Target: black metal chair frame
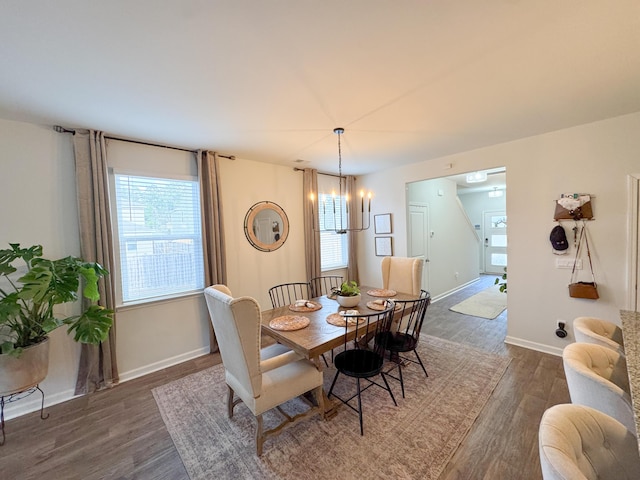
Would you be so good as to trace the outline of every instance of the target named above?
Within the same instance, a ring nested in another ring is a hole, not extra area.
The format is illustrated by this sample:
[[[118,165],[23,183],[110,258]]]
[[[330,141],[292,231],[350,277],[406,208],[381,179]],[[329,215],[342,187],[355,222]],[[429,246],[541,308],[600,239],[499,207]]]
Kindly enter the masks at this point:
[[[340,288],[340,287],[344,280],[342,276],[336,275],[328,275],[326,276],[320,276],[312,278],[309,282],[311,294],[312,297],[318,297],[324,295],[329,295],[334,287]]]
[[[390,331],[382,336],[377,340],[384,345],[389,354],[391,362],[395,366],[386,372],[388,376],[400,382],[402,393],[402,397],[405,398],[404,382],[402,373],[403,361],[407,361],[420,365],[426,377],[429,376],[425,367],[416,349],[418,343],[421,330],[431,298],[429,292],[421,290],[419,299],[406,301],[396,300],[395,303],[401,307],[395,312],[400,319],[398,323],[398,330],[394,332]],[[400,354],[413,351],[417,360],[402,355]],[[392,374],[396,367],[398,370],[398,377]]]
[[[359,414],[360,434],[364,435],[361,394],[369,388],[375,385],[388,391],[394,404],[398,406],[385,375],[384,369],[385,361],[385,346],[376,341],[385,331],[389,331],[393,319],[395,304],[390,300],[386,310],[379,312],[364,314],[344,315],[345,320],[357,319],[357,325],[346,324],[343,344],[344,350],[335,355],[334,362],[336,372],[327,397],[333,396]],[[348,398],[344,398],[335,394],[333,390],[340,373],[356,379],[356,393]],[[356,327],[361,333],[361,338],[368,338],[369,334],[373,333],[373,348],[357,339],[350,341],[348,337]],[[385,384],[383,385],[371,379],[379,375]],[[361,379],[367,380],[368,384],[362,389],[361,385]],[[357,397],[357,408],[349,403]]]
[[[276,308],[292,304],[297,300],[310,298],[310,287],[308,282],[293,282],[278,285],[271,287],[268,291],[273,308]]]

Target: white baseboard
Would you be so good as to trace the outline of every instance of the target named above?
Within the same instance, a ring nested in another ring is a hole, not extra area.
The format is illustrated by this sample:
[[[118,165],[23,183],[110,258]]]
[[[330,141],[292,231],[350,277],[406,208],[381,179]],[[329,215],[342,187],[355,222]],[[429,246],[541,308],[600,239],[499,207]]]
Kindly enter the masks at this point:
[[[465,288],[470,285],[480,281],[480,277],[470,281],[456,287],[455,288],[436,296],[432,298],[431,302],[435,302],[442,299],[447,297]]]
[[[512,345],[518,346],[529,349],[549,354],[556,356],[562,356],[563,348],[553,347],[547,345],[529,341],[509,336],[505,336],[505,343]]]
[[[34,393],[13,403],[6,404],[4,412],[5,420],[7,420],[40,410],[42,403],[42,395],[36,390]],[[45,410],[44,414],[46,415],[46,408],[72,399],[76,397],[73,389],[49,395],[44,388],[45,398],[44,406]]]
[[[120,383],[135,379],[154,372],[173,366],[198,357],[205,355],[209,353],[209,346],[201,348],[172,357],[135,369],[125,372],[121,372],[119,375]]]
[[[196,350],[182,354],[132,370],[125,372],[119,374],[121,383],[161,370],[209,353],[209,345]],[[39,392],[37,391],[31,395],[13,403],[6,404],[4,412],[5,420],[7,420],[40,410],[42,398]],[[48,395],[45,389],[45,416],[46,414],[46,408],[72,399],[78,397],[74,394],[74,390],[69,390]]]

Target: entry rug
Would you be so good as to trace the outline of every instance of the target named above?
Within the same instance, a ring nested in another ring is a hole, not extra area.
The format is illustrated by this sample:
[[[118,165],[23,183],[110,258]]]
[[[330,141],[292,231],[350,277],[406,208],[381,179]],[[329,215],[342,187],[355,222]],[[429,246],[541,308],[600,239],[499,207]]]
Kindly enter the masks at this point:
[[[495,319],[507,306],[507,294],[499,290],[500,285],[494,285],[474,295],[451,307],[450,310],[455,312],[487,319]]]
[[[227,389],[221,364],[153,389],[153,393],[164,421],[189,475],[192,480],[217,479],[285,479],[356,478],[437,479],[465,437],[506,370],[511,359],[445,340],[423,335],[418,348],[429,375],[425,377],[419,365],[411,363],[404,368],[406,399],[402,398],[399,382],[389,379],[398,403],[396,408],[386,390],[373,386],[363,393],[364,437],[359,434],[358,414],[340,403],[337,414],[326,422],[315,416],[304,420],[265,441],[263,455],[259,458],[255,452],[255,418],[243,404],[236,406],[232,420],[227,417],[226,399]],[[297,399],[284,404],[283,408],[292,414],[308,408],[303,401]],[[355,393],[355,382],[341,375],[335,388]],[[265,429],[277,424],[282,417],[272,410],[264,415]],[[332,366],[323,371],[327,392],[335,372]]]

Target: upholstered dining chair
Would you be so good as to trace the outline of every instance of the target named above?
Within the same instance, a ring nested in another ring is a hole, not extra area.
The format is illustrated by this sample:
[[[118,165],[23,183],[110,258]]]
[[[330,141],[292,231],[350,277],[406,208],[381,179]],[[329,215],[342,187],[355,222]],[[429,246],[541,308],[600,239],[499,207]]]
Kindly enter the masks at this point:
[[[311,298],[311,293],[309,283],[303,282],[294,282],[277,285],[270,288],[268,292],[273,308],[289,305],[295,302],[295,300],[307,299]]]
[[[539,426],[539,453],[543,480],[631,480],[640,478],[640,458],[637,439],[626,427],[613,418],[595,409],[586,406],[570,404],[558,404],[547,409],[544,413]]]
[[[592,343],[602,345],[613,349],[624,355],[624,345],[622,331],[620,327],[614,323],[603,319],[592,317],[584,317],[577,317],[573,322],[574,336],[577,342]]]
[[[335,355],[334,362],[336,372],[327,397],[333,396],[358,413],[360,426],[360,434],[364,435],[361,393],[375,385],[388,391],[393,402],[397,407],[397,403],[383,371],[385,348],[379,341],[391,327],[395,305],[391,300],[386,310],[367,314],[355,312],[340,315],[344,321],[343,350]],[[348,393],[334,394],[337,379],[341,374],[356,379],[356,393],[347,397]],[[374,340],[372,348],[367,344],[353,339],[354,328],[364,337],[368,332]],[[382,378],[384,386],[372,379],[378,376]],[[357,397],[357,408],[349,403]],[[367,384],[363,389],[361,386],[361,380],[367,380]]]
[[[333,288],[340,288],[344,280],[342,276],[334,275],[329,275],[325,276],[321,276],[312,278],[309,283],[310,284],[311,294],[312,297],[318,297],[324,295],[329,295],[332,291]]]
[[[390,354],[391,361],[398,368],[398,378],[390,373],[392,370],[387,371],[387,375],[399,381],[401,386],[402,393],[402,397],[405,398],[405,392],[402,368],[402,360],[408,361],[420,365],[426,377],[429,377],[426,369],[416,349],[418,344],[419,339],[426,312],[431,300],[429,292],[421,290],[419,299],[415,300],[394,300],[396,307],[395,317],[399,319],[397,323],[397,328],[392,327],[388,332],[383,332],[378,340]],[[408,352],[414,352],[415,359],[402,355]]]
[[[424,266],[424,259],[420,257],[411,258],[407,257],[384,257],[381,263],[383,286],[384,289],[390,289],[399,292],[417,295],[420,293],[422,282],[422,274]]]
[[[268,436],[278,434],[282,429],[291,425],[298,420],[314,414],[324,415],[323,384],[323,374],[308,360],[281,344],[273,344],[261,349],[261,317],[260,308],[256,300],[250,297],[233,298],[227,294],[228,289],[221,285],[215,285],[206,288],[204,292],[213,327],[217,337],[228,389],[227,405],[229,418],[233,417],[234,407],[242,401],[256,418],[257,425],[255,435],[257,456],[262,454],[264,441]],[[282,403],[312,391],[318,404],[300,415],[290,416],[281,408]],[[279,425],[269,430],[264,431],[262,415],[275,407],[285,418]]]
[[[612,349],[600,345],[584,343],[574,343],[566,346],[563,350],[563,364],[569,392],[572,403],[584,405],[594,408],[618,420],[635,435],[637,435],[631,400],[626,361],[624,356]]]

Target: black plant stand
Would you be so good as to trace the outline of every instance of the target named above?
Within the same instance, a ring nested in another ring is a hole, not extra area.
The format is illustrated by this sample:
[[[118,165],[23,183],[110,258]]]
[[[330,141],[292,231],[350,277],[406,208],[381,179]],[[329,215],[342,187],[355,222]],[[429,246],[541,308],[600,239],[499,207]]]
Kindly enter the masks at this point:
[[[0,432],[1,436],[0,441],[0,446],[3,446],[5,442],[5,431],[4,408],[6,404],[14,402],[24,398],[38,391],[40,392],[42,396],[40,414],[40,418],[44,420],[49,417],[50,414],[44,415],[44,401],[45,397],[44,392],[40,389],[39,385],[35,385],[35,386],[25,390],[4,396],[0,396]]]

